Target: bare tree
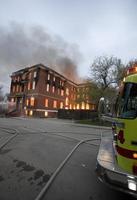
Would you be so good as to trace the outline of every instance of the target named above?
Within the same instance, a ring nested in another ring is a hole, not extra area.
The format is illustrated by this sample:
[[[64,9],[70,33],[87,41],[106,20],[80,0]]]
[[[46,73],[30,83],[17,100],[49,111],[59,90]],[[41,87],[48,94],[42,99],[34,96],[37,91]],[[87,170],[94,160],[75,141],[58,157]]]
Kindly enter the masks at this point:
[[[103,95],[103,91],[101,89],[95,82],[87,80],[89,81],[87,82],[91,82],[90,85],[88,92],[88,95],[91,102],[96,104],[97,105],[99,101],[99,100]]]
[[[3,94],[2,90],[3,86],[0,85],[0,101],[4,100],[3,99]]]
[[[117,85],[121,79],[123,75],[124,67],[121,60],[115,57],[111,56],[110,57],[104,56],[99,56],[101,57],[97,57],[93,62],[90,68],[91,74],[93,80],[100,88],[104,90],[110,86],[111,85]]]
[[[109,102],[110,107],[112,105],[115,100],[116,95],[117,91],[117,87],[120,83],[123,78],[124,78],[125,72],[125,67],[122,62],[121,59],[111,56],[110,57],[104,56],[100,56],[95,59],[90,67],[90,73],[91,71],[90,79],[92,87],[89,93],[89,95],[92,101],[96,103],[97,107],[99,104],[99,100],[100,102],[101,97],[104,97],[107,102]]]
[[[126,69],[125,65],[122,63],[121,59],[119,59],[115,58],[115,64],[116,68],[115,75],[114,79],[115,77],[115,82],[117,85],[118,87],[119,85],[123,79],[125,75]]]
[[[88,94],[90,101],[96,104],[97,106],[101,97],[104,97],[109,101],[113,102],[115,99],[115,98],[117,91],[115,87],[110,87],[112,86],[107,87],[105,90],[98,86],[95,82],[91,82],[91,84],[89,88]]]

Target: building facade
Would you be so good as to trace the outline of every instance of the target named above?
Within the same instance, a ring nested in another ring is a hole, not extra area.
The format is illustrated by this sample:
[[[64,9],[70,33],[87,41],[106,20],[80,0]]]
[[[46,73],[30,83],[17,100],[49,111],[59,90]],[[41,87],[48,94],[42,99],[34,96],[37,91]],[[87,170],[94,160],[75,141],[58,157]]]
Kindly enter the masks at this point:
[[[94,110],[96,109],[96,105],[91,101],[90,92],[91,94],[91,84],[89,83],[81,83],[83,84],[78,84],[77,87],[76,92],[77,90],[76,95],[76,100],[75,98],[76,105],[76,109],[87,110]]]
[[[66,78],[60,74],[53,70],[47,67],[42,64],[36,64],[38,65],[31,66],[15,72],[11,74],[11,84],[9,100],[16,103],[16,108],[20,114],[20,115],[24,115],[38,117],[56,117],[57,115],[58,109],[93,109],[93,105],[85,98],[83,102],[78,101],[78,93],[79,89],[83,87],[82,84],[79,85]]]

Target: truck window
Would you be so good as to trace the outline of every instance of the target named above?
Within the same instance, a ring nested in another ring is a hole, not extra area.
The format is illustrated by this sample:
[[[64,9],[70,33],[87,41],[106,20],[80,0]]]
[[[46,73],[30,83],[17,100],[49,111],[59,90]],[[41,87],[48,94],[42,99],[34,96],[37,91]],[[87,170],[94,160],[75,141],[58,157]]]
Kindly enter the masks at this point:
[[[135,83],[126,83],[123,90],[122,94],[120,94],[117,100],[117,117],[121,118],[125,118],[129,119],[136,118],[137,116],[137,84]]]

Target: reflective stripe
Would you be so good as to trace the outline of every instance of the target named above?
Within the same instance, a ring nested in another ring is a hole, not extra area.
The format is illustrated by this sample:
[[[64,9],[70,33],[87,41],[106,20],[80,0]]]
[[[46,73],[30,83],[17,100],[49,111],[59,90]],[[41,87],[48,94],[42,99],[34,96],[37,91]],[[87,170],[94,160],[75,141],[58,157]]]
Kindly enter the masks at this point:
[[[137,158],[134,158],[133,155],[134,154],[136,153],[137,155],[137,151],[129,150],[121,147],[117,145],[116,148],[119,155],[120,153],[120,155],[125,157],[128,158],[137,160]]]

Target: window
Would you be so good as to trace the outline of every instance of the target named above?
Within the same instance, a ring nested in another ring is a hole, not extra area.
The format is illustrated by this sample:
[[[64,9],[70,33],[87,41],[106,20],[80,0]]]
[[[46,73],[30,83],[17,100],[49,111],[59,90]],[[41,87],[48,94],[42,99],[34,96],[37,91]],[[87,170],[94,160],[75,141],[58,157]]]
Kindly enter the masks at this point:
[[[48,99],[45,99],[45,107],[48,107]]]
[[[66,95],[69,95],[69,90],[70,89],[66,88]]]
[[[50,80],[50,74],[48,74],[48,80]]]
[[[17,85],[16,90],[16,92],[19,92],[19,85]]]
[[[58,95],[60,95],[60,89],[58,89]]]
[[[30,109],[29,115],[32,116],[33,115],[33,111],[31,110]]]
[[[55,82],[56,81],[56,77],[53,77],[53,81]]]
[[[87,94],[85,97],[88,101],[89,97]]]
[[[64,96],[64,90],[62,88],[61,92],[61,96]]]
[[[22,92],[22,87],[21,85],[19,91]]]
[[[70,97],[73,101],[74,97],[73,93],[71,93]]]
[[[63,88],[64,84],[64,81],[60,80],[59,82],[60,86],[62,86]]]
[[[57,108],[57,101],[55,99],[53,102],[53,108]]]
[[[26,105],[29,106],[29,99],[26,100]]]
[[[13,99],[12,97],[11,102],[14,102],[14,98]]]
[[[19,86],[19,90],[17,91],[22,92],[22,88],[23,87]]]
[[[62,81],[62,88],[64,85],[64,81]]]
[[[28,90],[32,89],[31,88],[31,84],[32,83],[28,82]]]
[[[52,91],[54,94],[55,90],[55,86],[52,87]]]
[[[35,87],[35,81],[33,81],[32,88],[34,91]]]
[[[60,102],[60,109],[63,109],[63,102]]]
[[[48,115],[48,112],[46,110],[45,112],[45,117],[49,116]]]
[[[85,109],[85,104],[86,103],[82,102],[81,109]]]
[[[36,78],[37,76],[37,71],[34,71],[34,76],[32,77]]]
[[[70,104],[69,108],[72,109],[72,104]]]
[[[91,109],[91,110],[95,110],[95,105],[92,104]]]
[[[65,105],[68,106],[69,102],[68,96],[67,98],[66,96]]]
[[[74,104],[73,107],[74,111],[76,108],[76,106]]]
[[[50,87],[48,83],[47,85],[47,89],[46,87],[47,92],[49,92],[49,87]]]
[[[12,92],[15,92],[15,86],[12,87]]]
[[[28,110],[25,110],[25,114],[28,115]]]
[[[35,100],[34,96],[33,98],[32,96],[30,99],[30,106],[34,106]]]
[[[87,102],[86,106],[86,110],[89,110],[89,104]]]
[[[29,74],[29,79],[31,79],[31,71]]]
[[[87,86],[86,88],[86,92],[88,92],[89,88]]]
[[[121,118],[135,118],[137,115],[137,84],[135,83],[126,83],[121,94],[119,96],[117,100],[116,109],[117,109],[116,113],[117,111],[117,116]]]
[[[77,109],[81,108],[80,107],[78,103],[77,105]]]

